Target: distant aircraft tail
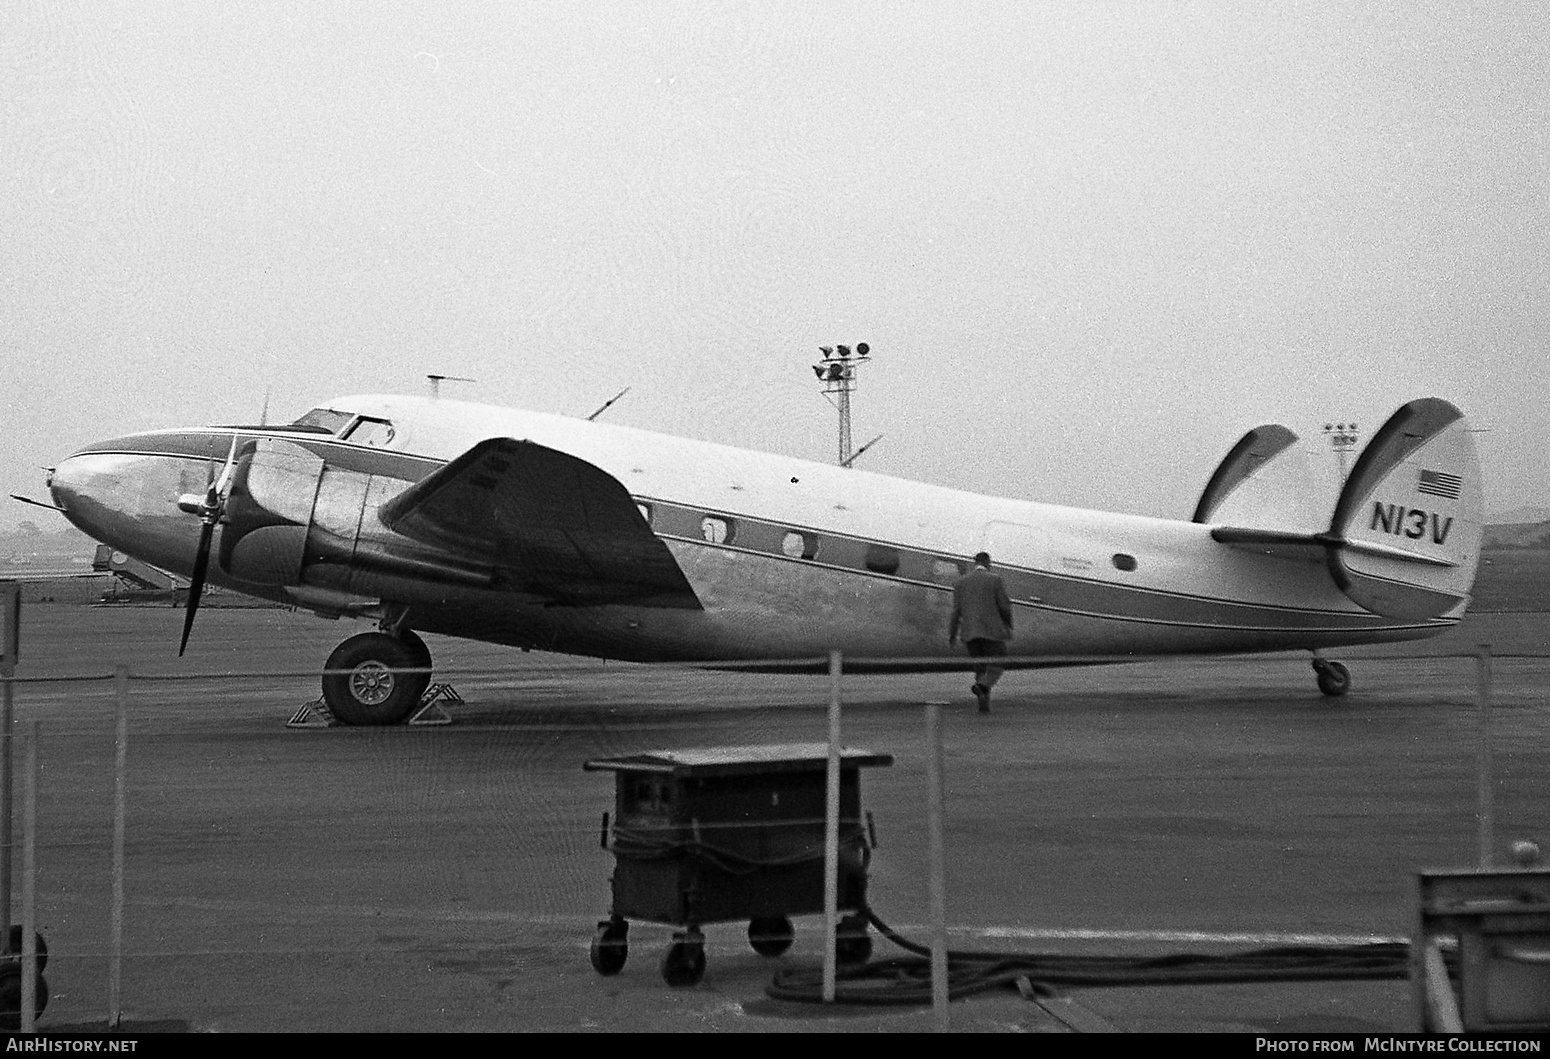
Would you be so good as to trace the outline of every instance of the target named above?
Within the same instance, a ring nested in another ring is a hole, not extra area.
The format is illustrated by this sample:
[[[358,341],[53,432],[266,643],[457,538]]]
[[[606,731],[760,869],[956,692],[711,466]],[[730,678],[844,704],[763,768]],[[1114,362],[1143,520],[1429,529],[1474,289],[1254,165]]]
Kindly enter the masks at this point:
[[[1376,433],[1356,463],[1337,502],[1327,537],[1329,568],[1340,588],[1353,600],[1374,613],[1402,619],[1427,619],[1461,611],[1469,599],[1483,538],[1483,498],[1478,457],[1463,414],[1447,401],[1429,397],[1405,404]]]

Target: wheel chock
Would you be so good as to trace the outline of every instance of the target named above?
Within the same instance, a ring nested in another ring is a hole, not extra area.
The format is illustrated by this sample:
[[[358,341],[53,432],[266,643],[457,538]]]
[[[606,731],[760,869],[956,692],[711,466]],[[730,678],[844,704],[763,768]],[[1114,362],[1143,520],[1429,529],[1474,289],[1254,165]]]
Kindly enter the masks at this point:
[[[406,724],[417,726],[433,726],[453,724],[453,719],[446,711],[443,704],[464,703],[462,697],[449,683],[439,683],[431,686],[422,696],[419,707],[415,713],[407,720]]]
[[[453,723],[453,719],[445,710],[443,704],[460,704],[464,701],[460,695],[450,684],[440,683],[431,686],[422,696],[416,711],[404,724],[418,726],[439,726]],[[339,722],[327,707],[325,699],[321,697],[304,705],[285,723],[288,728],[323,728],[339,726]]]
[[[337,726],[339,722],[333,716],[327,707],[324,699],[320,696],[317,700],[303,705],[285,725],[290,728],[323,728]]]

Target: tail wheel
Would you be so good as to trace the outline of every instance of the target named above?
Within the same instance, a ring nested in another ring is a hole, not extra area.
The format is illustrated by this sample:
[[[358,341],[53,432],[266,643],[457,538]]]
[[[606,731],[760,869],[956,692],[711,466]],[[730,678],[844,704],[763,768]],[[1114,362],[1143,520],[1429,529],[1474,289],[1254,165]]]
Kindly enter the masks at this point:
[[[1344,663],[1318,660],[1313,664],[1317,675],[1317,684],[1320,691],[1327,696],[1336,697],[1346,695],[1351,686],[1351,676],[1348,668]]]
[[[428,653],[420,642],[421,655],[405,640],[383,633],[364,633],[346,640],[330,655],[322,682],[322,692],[329,710],[340,722],[350,725],[389,725],[403,722],[416,707],[428,681],[428,675],[393,671],[423,667],[429,661]]]

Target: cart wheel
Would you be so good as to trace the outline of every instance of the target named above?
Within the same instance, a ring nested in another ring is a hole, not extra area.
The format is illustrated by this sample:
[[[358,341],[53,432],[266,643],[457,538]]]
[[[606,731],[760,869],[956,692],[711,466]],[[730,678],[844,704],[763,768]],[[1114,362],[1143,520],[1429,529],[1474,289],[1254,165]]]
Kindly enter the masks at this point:
[[[23,934],[21,925],[13,925],[10,930],[9,937],[9,958],[17,961],[21,960]],[[48,958],[48,947],[46,941],[41,933],[36,933],[37,966],[39,973],[46,969]]]
[[[628,922],[622,919],[617,918],[600,922],[590,947],[590,962],[599,975],[611,976],[619,973],[625,965],[628,954],[627,936],[628,932]]]
[[[21,1004],[23,973],[19,963],[7,961],[0,964],[0,1029],[16,1032],[21,1026]],[[49,993],[46,981],[40,973],[36,978],[35,1019],[43,1014],[49,999]]]
[[[791,947],[794,937],[794,929],[789,917],[769,917],[750,920],[748,931],[750,944],[757,954],[767,957],[777,957],[784,953]]]
[[[674,934],[675,941],[664,956],[661,969],[664,980],[674,988],[693,986],[702,980],[706,966],[703,937],[697,929],[681,934]]]
[[[837,962],[843,964],[863,964],[869,960],[872,952],[872,941],[867,931],[868,921],[865,916],[855,915],[843,918],[837,926],[835,945]]]

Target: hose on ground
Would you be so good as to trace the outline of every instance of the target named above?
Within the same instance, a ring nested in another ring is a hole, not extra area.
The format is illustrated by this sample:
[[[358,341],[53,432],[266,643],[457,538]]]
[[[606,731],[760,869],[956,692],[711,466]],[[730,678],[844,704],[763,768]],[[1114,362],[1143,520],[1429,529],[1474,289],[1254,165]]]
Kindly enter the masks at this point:
[[[1409,947],[1402,942],[1376,942],[1350,945],[1288,945],[1224,954],[1179,953],[1156,956],[1105,956],[977,951],[948,951],[948,994],[951,1000],[1006,988],[1054,996],[1060,987],[1102,987],[1291,981],[1403,979],[1409,976]],[[932,1002],[930,949],[901,936],[867,909],[867,919],[884,937],[911,955],[882,959],[838,971],[835,1002],[863,1005],[920,1005]],[[822,970],[794,969],[779,972],[766,989],[773,998],[807,1002],[822,1002]]]

